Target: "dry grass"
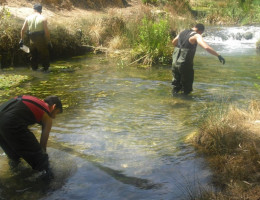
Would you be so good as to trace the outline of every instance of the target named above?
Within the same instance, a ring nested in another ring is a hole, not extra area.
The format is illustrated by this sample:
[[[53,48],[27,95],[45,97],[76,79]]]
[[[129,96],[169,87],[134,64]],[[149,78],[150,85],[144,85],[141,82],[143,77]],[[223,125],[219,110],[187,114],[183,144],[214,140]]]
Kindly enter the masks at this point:
[[[117,50],[124,49],[127,47],[128,41],[127,43],[127,38],[119,35],[118,35],[114,37],[109,41],[108,46],[108,47],[110,50],[111,51]]]
[[[104,0],[41,0],[40,2],[45,5],[47,5],[50,7],[54,7],[58,8],[69,9],[69,10],[73,7],[77,7],[87,9],[102,9],[106,7],[112,6],[123,7],[127,4],[126,3],[124,0],[108,0],[110,1]]]
[[[239,109],[231,105],[226,112],[222,112],[218,115],[214,114],[208,116],[206,121],[200,126],[198,134],[194,138],[194,143],[200,152],[206,155],[206,157],[215,175],[215,183],[219,186],[223,186],[225,192],[217,195],[223,197],[223,199],[257,199],[260,197],[259,192],[255,193],[260,187],[259,182],[260,184],[260,102],[252,102],[248,109]],[[216,197],[215,199],[222,199]]]

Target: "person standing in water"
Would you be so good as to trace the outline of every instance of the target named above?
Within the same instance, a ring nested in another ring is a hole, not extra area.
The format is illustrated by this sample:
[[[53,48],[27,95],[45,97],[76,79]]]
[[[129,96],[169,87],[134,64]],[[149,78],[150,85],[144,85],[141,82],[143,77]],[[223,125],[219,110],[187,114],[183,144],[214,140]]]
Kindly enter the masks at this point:
[[[225,59],[219,54],[203,40],[202,36],[201,36],[205,29],[204,24],[197,24],[191,29],[183,31],[172,40],[172,43],[174,47],[172,67],[173,81],[172,80],[173,89],[173,93],[177,93],[181,91],[185,94],[189,94],[193,90],[192,85],[193,85],[194,77],[193,60],[195,55],[197,44],[198,44],[208,52],[213,55],[217,57],[222,64],[225,64]]]
[[[50,35],[49,30],[47,24],[47,19],[43,16],[41,15],[42,11],[42,5],[40,4],[35,4],[33,8],[35,13],[27,17],[25,21],[21,30],[21,39],[19,43],[20,47],[22,47],[25,34],[28,30],[28,33],[30,40],[31,64],[31,66],[33,70],[37,70],[38,68],[38,64],[39,60],[41,61],[43,68],[44,71],[47,72],[49,68],[50,64],[50,62],[49,47],[53,47],[50,41]]]

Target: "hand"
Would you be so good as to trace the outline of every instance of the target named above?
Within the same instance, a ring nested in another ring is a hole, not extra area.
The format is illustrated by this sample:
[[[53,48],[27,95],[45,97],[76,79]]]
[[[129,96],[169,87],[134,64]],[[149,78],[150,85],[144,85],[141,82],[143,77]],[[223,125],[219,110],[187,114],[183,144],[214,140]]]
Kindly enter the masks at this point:
[[[23,47],[23,42],[22,38],[19,42],[19,46],[22,47]]]
[[[218,58],[220,62],[224,65],[225,63],[225,59],[220,55],[219,54]]]

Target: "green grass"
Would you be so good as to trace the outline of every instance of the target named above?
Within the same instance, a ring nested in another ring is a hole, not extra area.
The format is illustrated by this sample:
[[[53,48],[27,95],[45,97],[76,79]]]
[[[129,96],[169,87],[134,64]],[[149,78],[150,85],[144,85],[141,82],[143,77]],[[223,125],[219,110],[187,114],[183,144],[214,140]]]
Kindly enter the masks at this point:
[[[141,24],[139,28],[139,37],[138,37],[133,50],[133,54],[135,58],[135,61],[139,59],[142,64],[151,66],[154,63],[159,63],[159,62],[163,63],[167,62],[170,58],[171,52],[168,50],[170,50],[169,45],[171,39],[169,30],[170,30],[169,26],[169,22],[167,18],[150,18],[146,17],[144,17]]]

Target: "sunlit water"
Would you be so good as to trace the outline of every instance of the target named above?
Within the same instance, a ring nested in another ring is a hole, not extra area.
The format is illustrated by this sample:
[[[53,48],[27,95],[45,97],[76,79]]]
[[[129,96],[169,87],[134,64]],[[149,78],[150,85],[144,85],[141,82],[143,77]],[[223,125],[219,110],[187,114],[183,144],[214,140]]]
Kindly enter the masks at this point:
[[[43,98],[47,95],[56,94],[60,96],[65,107],[64,111],[54,122],[48,145],[48,151],[55,177],[48,185],[39,178],[39,173],[33,171],[23,162],[14,172],[9,168],[8,160],[1,149],[0,152],[0,199],[82,199],[94,200],[99,199],[111,200],[162,199],[187,199],[195,195],[203,188],[211,188],[211,173],[203,158],[197,155],[192,147],[185,142],[185,137],[196,131],[198,120],[205,109],[230,103],[234,103],[240,106],[246,106],[250,100],[259,98],[259,91],[255,86],[259,81],[258,76],[260,72],[259,65],[260,57],[253,48],[249,49],[254,54],[244,53],[242,48],[240,55],[229,53],[225,54],[228,44],[216,46],[226,60],[226,65],[221,65],[216,57],[206,54],[199,48],[195,58],[195,79],[193,92],[187,99],[179,95],[171,96],[171,71],[169,66],[154,67],[150,69],[139,69],[135,67],[126,67],[114,59],[107,59],[104,55],[84,58],[76,58],[66,62],[66,64],[81,64],[82,68],[72,72],[64,72],[44,74],[40,72],[32,72],[27,69],[20,69],[2,72],[8,74],[28,74],[35,78],[5,96],[1,96],[3,101],[18,93],[24,93],[33,95]],[[40,130],[39,126],[33,126],[32,130],[39,136]],[[209,40],[209,44],[216,45],[215,40]]]

